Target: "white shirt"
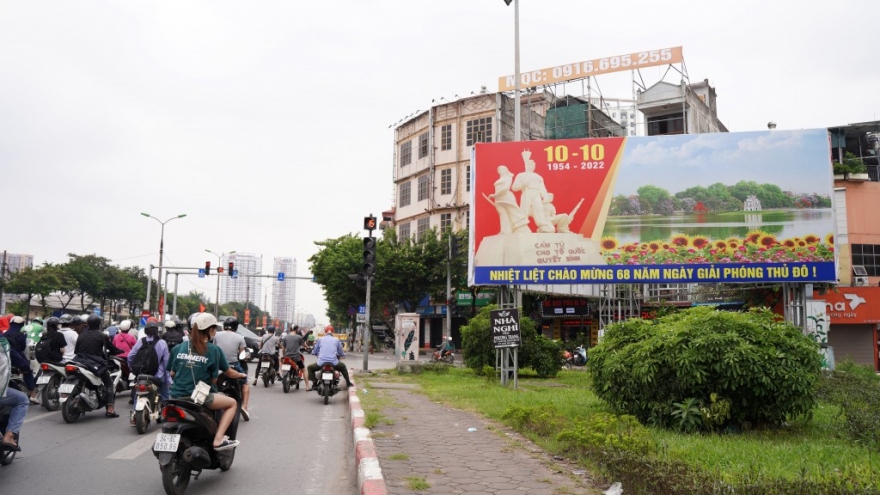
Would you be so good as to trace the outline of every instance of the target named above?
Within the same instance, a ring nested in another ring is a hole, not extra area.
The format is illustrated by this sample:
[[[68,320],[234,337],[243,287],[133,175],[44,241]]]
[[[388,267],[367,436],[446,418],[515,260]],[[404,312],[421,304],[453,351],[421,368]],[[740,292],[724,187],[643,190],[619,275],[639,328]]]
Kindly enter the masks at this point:
[[[64,336],[66,342],[65,351],[62,359],[66,362],[73,358],[75,354],[75,346],[78,336],[77,332],[67,327],[63,327],[58,329]]]

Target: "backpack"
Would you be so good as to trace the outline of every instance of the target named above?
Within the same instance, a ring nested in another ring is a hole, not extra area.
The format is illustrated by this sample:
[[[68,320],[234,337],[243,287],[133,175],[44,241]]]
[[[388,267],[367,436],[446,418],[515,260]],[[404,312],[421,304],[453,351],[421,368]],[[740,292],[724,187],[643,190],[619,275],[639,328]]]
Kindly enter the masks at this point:
[[[172,331],[170,330],[165,332],[165,333],[162,337],[166,342],[169,348],[169,350],[173,348],[183,342],[183,334],[178,331]]]
[[[155,347],[158,342],[158,338],[154,338],[151,342],[143,338],[142,343],[132,362],[131,372],[137,375],[144,374],[154,376],[157,372],[159,368],[159,359]]]
[[[41,362],[51,361],[50,356],[50,351],[49,346],[48,339],[41,339],[36,345],[34,349],[36,359]]]

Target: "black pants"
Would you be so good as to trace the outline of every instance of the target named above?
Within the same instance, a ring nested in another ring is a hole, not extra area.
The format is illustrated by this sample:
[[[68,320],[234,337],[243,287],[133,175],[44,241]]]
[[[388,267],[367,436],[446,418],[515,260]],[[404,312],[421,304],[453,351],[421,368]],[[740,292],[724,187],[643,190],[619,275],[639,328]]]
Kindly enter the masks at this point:
[[[110,370],[105,370],[101,375],[101,379],[104,385],[105,391],[105,401],[107,405],[114,405],[115,403],[116,393],[115,386],[111,377]]]
[[[311,385],[316,382],[316,372],[322,367],[318,363],[313,363],[308,366],[308,374]],[[346,365],[341,361],[333,367],[341,373],[347,385],[351,383]]]

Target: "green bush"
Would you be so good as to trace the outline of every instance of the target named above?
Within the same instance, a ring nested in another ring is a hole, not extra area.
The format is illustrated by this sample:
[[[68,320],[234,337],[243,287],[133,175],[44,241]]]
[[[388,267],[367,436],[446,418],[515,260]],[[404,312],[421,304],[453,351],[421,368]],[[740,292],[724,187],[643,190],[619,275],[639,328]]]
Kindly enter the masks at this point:
[[[705,307],[696,307],[650,321],[634,319],[609,326],[602,341],[589,352],[594,393],[614,408],[633,415],[643,422],[669,427],[674,424],[675,403],[683,404],[692,397],[706,411],[703,426],[719,429],[728,426],[780,424],[788,418],[810,414],[816,403],[814,392],[820,373],[821,363],[817,345],[797,327],[778,320],[776,315],[766,310],[753,310],[747,313],[724,312]],[[713,408],[712,394],[724,401]],[[722,422],[718,418],[728,415],[729,419]]]
[[[556,438],[566,453],[583,456],[597,453],[611,448],[623,450],[633,453],[647,454],[655,450],[649,431],[632,416],[626,415],[619,416],[606,413],[595,413],[584,419],[578,420],[561,431]]]
[[[836,370],[824,373],[817,390],[817,397],[838,406],[840,410],[841,431],[850,439],[862,443],[868,448],[875,451],[880,450],[880,379],[871,367],[859,365],[849,360],[839,363]]]
[[[502,419],[515,429],[522,432],[531,432],[540,436],[547,436],[555,434],[559,431],[564,423],[564,419],[555,407],[551,406],[534,406],[530,407],[516,406],[512,406],[502,415]]]
[[[538,376],[544,378],[556,376],[561,367],[561,361],[559,357],[561,348],[558,343],[537,334],[535,322],[530,318],[525,316],[520,316],[521,345],[518,352],[518,368],[532,367]],[[462,339],[462,347],[465,365],[477,372],[487,366],[491,366],[493,370],[496,363],[496,352],[492,338],[492,328],[489,311],[497,309],[493,304],[485,307],[461,329]]]

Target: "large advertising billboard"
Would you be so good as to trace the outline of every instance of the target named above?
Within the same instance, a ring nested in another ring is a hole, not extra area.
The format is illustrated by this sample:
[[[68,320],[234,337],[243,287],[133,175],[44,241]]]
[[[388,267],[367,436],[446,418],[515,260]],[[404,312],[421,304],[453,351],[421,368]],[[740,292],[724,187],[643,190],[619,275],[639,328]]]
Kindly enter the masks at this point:
[[[833,180],[827,129],[641,137],[483,143],[475,145],[472,169],[470,283],[476,285],[541,284],[749,282],[833,282],[837,279],[834,260],[834,218],[832,207]]]

